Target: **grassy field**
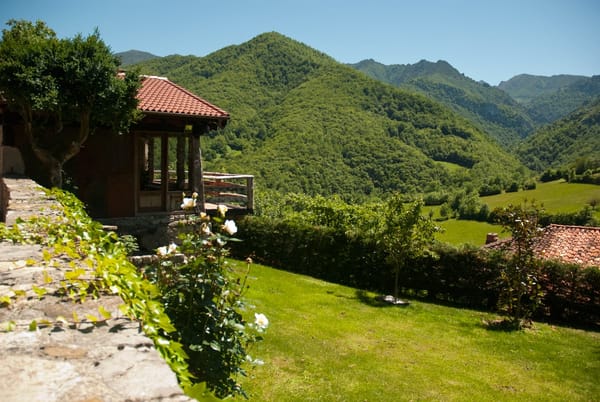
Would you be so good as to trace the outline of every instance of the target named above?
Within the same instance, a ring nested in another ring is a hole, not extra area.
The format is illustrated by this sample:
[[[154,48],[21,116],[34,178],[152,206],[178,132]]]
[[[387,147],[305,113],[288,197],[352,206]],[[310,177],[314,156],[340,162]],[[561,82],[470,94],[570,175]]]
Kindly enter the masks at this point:
[[[535,200],[538,205],[543,207],[548,213],[565,213],[578,211],[595,199],[600,205],[600,186],[588,184],[568,183],[561,180],[547,183],[539,183],[536,189],[511,193],[506,193],[481,198],[481,201],[487,204],[491,210],[498,207],[522,204],[525,200],[530,201]],[[438,240],[457,245],[465,243],[470,243],[474,245],[481,245],[485,243],[486,234],[490,232],[497,232],[501,238],[508,235],[502,232],[501,226],[482,222],[451,219],[444,221],[440,221],[439,225],[444,231],[436,236]],[[435,217],[439,217],[439,207],[426,207],[426,211],[433,210]],[[600,207],[595,212],[596,219],[600,219]]]
[[[521,191],[513,193],[506,193],[480,198],[486,204],[492,209],[510,204],[519,204],[526,200],[535,200],[537,204],[542,204],[545,210],[550,213],[569,212],[574,212],[582,209],[585,205],[589,205],[592,200],[596,200],[600,204],[600,186],[591,184],[569,183],[562,180],[558,181],[543,183],[538,183],[537,188],[533,190]],[[597,211],[597,216],[599,216],[600,211]]]
[[[483,322],[494,317],[486,313],[414,301],[407,307],[382,306],[371,294],[254,264],[251,270],[250,288],[245,298],[260,312],[268,316],[270,324],[264,340],[250,351],[253,357],[264,359],[265,365],[249,368],[249,376],[241,380],[252,401],[399,401],[422,400],[463,401],[590,401],[600,398],[600,333],[536,324],[534,329],[517,332],[494,331],[487,329]],[[254,318],[249,310],[249,320]]]

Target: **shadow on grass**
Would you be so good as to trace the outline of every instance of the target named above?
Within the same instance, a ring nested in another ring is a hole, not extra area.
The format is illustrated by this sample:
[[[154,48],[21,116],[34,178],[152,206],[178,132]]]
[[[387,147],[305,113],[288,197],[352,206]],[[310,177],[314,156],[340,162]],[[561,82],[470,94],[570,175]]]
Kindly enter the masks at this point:
[[[493,331],[509,332],[513,332],[530,329],[534,329],[534,323],[530,320],[512,320],[508,318],[499,318],[501,319],[489,320],[483,320],[482,325],[485,329]]]
[[[509,320],[503,319],[499,320],[484,320],[481,325],[486,329],[491,331],[508,332],[512,332],[519,331],[521,328],[519,324]]]
[[[378,295],[374,296],[370,295],[367,291],[363,290],[356,290],[356,298],[364,304],[368,305],[372,307],[406,307],[411,304],[407,301],[402,301],[398,300],[397,302],[390,301],[390,296],[384,296]]]

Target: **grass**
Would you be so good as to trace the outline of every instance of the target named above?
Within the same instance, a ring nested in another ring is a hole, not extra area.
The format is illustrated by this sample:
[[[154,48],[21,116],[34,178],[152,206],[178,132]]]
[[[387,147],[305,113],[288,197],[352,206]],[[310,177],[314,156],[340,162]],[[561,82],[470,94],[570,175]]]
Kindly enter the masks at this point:
[[[465,220],[451,219],[437,223],[444,230],[436,235],[436,239],[445,242],[456,245],[467,243],[475,245],[481,245],[485,244],[486,237],[487,233],[498,233],[501,238],[511,235],[508,233],[503,233],[501,225],[496,225],[485,222],[481,222]]]
[[[495,317],[487,313],[414,301],[407,307],[391,307],[378,304],[373,294],[253,264],[247,300],[270,319],[270,326],[264,340],[249,351],[253,356],[265,360],[265,365],[249,368],[249,375],[241,381],[252,401],[402,401],[406,400],[497,401],[527,400],[532,401],[596,401],[600,395],[600,333],[538,324],[531,330],[515,332],[494,331],[487,329],[483,322]]]
[[[510,204],[519,204],[526,200],[534,200],[539,204],[543,204],[544,209],[548,212],[553,213],[575,212],[581,210],[584,206],[589,205],[592,200],[600,201],[600,186],[591,184],[571,183],[561,180],[545,183],[538,183],[537,188],[533,190],[522,191],[511,193],[506,193],[480,198],[486,204],[492,209]],[[600,211],[597,211],[597,216],[600,217]]]
[[[579,211],[595,199],[600,205],[600,186],[591,184],[569,183],[561,180],[547,183],[538,183],[537,189],[510,193],[505,193],[480,198],[481,201],[489,206],[490,210],[511,204],[515,205],[522,204],[525,200],[530,201],[535,200],[538,206],[542,206],[548,213],[566,213]],[[443,228],[443,232],[437,235],[438,240],[457,245],[467,243],[475,245],[484,245],[487,233],[492,232],[499,233],[501,238],[509,235],[502,232],[502,226],[481,222],[462,220],[450,219],[443,221],[439,221],[439,226]],[[439,207],[426,207],[424,211],[433,211],[434,218],[439,218]],[[600,220],[600,207],[595,210],[595,217]]]

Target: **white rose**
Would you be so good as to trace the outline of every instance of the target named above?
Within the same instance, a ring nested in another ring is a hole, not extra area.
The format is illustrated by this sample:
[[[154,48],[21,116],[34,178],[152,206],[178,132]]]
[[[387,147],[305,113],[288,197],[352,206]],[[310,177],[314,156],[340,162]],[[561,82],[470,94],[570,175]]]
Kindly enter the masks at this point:
[[[222,226],[222,230],[229,234],[230,235],[234,235],[237,231],[238,230],[236,225],[234,221],[232,220],[226,220],[224,224]]]
[[[260,313],[255,313],[255,324],[259,329],[263,330],[267,328],[269,324],[269,320],[268,319],[264,314]]]

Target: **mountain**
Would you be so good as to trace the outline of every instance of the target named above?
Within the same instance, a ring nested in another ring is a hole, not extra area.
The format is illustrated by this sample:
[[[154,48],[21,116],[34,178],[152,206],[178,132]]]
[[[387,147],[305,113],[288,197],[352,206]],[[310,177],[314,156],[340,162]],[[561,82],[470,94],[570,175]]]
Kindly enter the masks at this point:
[[[528,104],[537,97],[552,94],[563,88],[582,80],[588,77],[576,75],[557,75],[549,77],[525,74],[520,74],[506,81],[499,82],[498,88],[506,92],[514,99],[523,104]]]
[[[126,66],[153,59],[161,57],[150,53],[142,51],[136,50],[131,50],[123,52],[115,53],[115,54],[121,61],[121,66]]]
[[[536,123],[540,125],[547,124],[566,116],[580,107],[593,100],[600,98],[600,75],[582,78],[571,83],[552,92],[548,92],[540,95],[534,98],[525,106],[529,114]]]
[[[383,83],[336,61],[327,55],[282,35],[274,32],[260,35],[245,43],[224,48],[204,57],[184,56],[169,56],[139,63],[143,73],[165,76],[230,112],[232,117],[225,131],[201,138],[206,169],[255,174],[258,186],[285,192],[300,192],[326,195],[339,194],[348,199],[357,199],[397,191],[409,193],[431,191],[450,186],[459,186],[469,182],[478,185],[489,179],[508,182],[525,169],[515,158],[504,151],[476,126],[439,103],[424,96]]]
[[[364,60],[350,66],[374,78],[401,88],[419,92],[442,103],[474,123],[485,132],[504,146],[508,148],[533,132],[536,126],[523,106],[514,100],[505,92],[484,82],[477,82],[465,76],[445,61],[430,62],[423,59],[416,64],[396,65],[384,65],[373,60]]]
[[[529,167],[540,172],[549,168],[559,168],[569,165],[575,165],[577,161],[585,159],[595,161],[596,165],[600,164],[600,98],[576,110],[568,116],[557,121],[541,129],[524,141],[517,149],[517,153],[523,162]]]

